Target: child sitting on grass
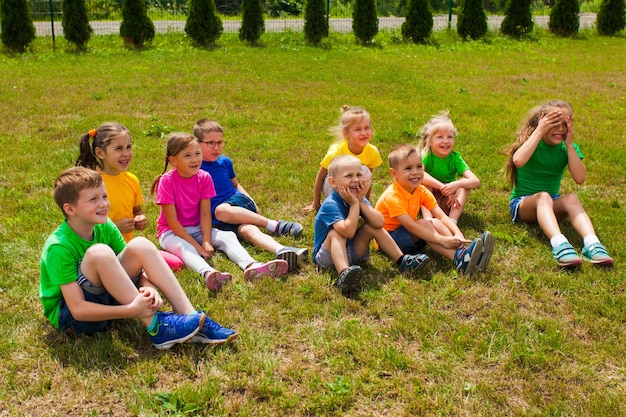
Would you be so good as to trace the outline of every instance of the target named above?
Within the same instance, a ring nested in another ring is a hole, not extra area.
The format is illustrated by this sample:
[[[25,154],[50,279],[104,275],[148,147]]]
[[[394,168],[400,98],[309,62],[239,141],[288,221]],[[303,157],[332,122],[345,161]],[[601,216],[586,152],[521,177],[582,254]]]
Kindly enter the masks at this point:
[[[202,156],[202,163],[201,168],[209,173],[213,179],[216,195],[211,198],[214,226],[222,230],[234,232],[239,238],[274,254],[276,259],[285,260],[288,264],[288,272],[294,271],[306,258],[309,251],[305,248],[298,248],[286,246],[279,243],[271,236],[259,229],[264,228],[271,233],[278,235],[290,235],[298,238],[302,232],[302,227],[299,223],[280,220],[271,220],[260,214],[259,210],[255,202],[237,179],[232,160],[222,153],[226,143],[223,137],[223,128],[217,121],[210,119],[201,119],[194,125],[194,134],[201,144]]]
[[[484,232],[481,237],[471,241],[466,239],[456,224],[443,211],[438,205],[433,195],[422,183],[424,172],[421,155],[415,146],[408,144],[403,144],[392,149],[388,156],[391,175],[395,181],[381,194],[376,206],[377,211],[384,217],[384,228],[388,231],[403,253],[416,253],[422,251],[426,243],[436,252],[452,260],[457,271],[464,274],[471,274],[475,269],[483,270],[487,268],[493,248],[493,236],[488,232]],[[431,219],[418,218],[421,207],[426,207],[432,215]]]
[[[375,239],[381,249],[390,257],[396,261],[401,272],[418,269],[429,261],[427,255],[404,255],[389,234],[383,227],[384,221],[382,215],[373,208],[365,196],[371,185],[371,179],[364,177],[360,162],[356,157],[349,155],[339,155],[329,164],[328,179],[333,191],[323,202],[316,216],[315,222],[313,259],[316,265],[323,269],[335,268],[339,275],[337,284],[343,294],[349,296],[356,294],[361,288],[362,268],[355,263],[369,259],[369,247],[371,240]],[[365,221],[359,226],[360,217]]]
[[[65,171],[55,180],[53,194],[55,201],[65,216],[65,220],[48,238],[43,249],[40,262],[40,295],[44,309],[44,314],[53,326],[71,335],[92,333],[105,330],[114,319],[137,318],[146,326],[148,334],[157,349],[166,349],[188,340],[204,343],[218,344],[228,342],[237,336],[235,331],[223,327],[210,319],[205,312],[195,310],[170,269],[153,244],[143,237],[136,237],[126,245],[120,231],[108,217],[109,203],[102,178],[98,172],[82,167],[74,167]],[[163,302],[159,289],[176,313],[159,312]]]

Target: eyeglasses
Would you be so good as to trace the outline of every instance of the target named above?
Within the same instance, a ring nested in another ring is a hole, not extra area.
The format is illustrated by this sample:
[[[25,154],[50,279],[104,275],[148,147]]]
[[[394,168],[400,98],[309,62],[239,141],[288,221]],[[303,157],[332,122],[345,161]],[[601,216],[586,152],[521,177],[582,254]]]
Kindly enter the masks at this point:
[[[215,148],[216,146],[220,149],[225,148],[223,147],[227,144],[226,143],[225,141],[202,141],[200,142],[205,144],[210,148]]]

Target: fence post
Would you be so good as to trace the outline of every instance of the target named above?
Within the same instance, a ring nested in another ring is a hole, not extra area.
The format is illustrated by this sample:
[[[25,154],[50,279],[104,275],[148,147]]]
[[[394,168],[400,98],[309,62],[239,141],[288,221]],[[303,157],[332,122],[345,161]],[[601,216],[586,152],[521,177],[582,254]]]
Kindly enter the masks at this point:
[[[448,22],[448,29],[451,29],[452,11],[453,5],[453,1],[455,0],[449,0],[449,5]]]
[[[55,42],[54,23],[54,17],[53,9],[52,0],[49,0],[49,7],[51,26],[51,32],[52,36],[53,48],[55,47]]]

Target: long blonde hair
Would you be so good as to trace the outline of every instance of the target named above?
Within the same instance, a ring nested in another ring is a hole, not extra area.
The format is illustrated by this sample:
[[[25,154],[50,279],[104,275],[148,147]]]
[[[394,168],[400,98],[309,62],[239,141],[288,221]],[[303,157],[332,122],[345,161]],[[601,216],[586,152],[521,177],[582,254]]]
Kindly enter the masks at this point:
[[[567,101],[558,100],[552,100],[531,109],[523,120],[516,134],[516,141],[505,150],[507,156],[507,160],[503,169],[506,176],[512,185],[516,185],[517,175],[517,169],[513,162],[513,155],[525,142],[530,137],[537,127],[541,116],[553,109],[558,108],[565,109],[573,116],[573,110],[571,105]]]

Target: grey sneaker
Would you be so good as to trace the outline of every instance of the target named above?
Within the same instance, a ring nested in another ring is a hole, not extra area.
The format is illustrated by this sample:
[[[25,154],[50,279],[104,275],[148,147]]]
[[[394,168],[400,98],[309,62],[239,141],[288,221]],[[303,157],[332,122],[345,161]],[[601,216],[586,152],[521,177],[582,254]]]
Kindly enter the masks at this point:
[[[353,296],[361,291],[361,287],[362,269],[359,265],[355,265],[347,268],[342,271],[339,275],[337,283],[338,286],[344,296]]]
[[[301,224],[296,222],[289,222],[281,220],[278,220],[278,224],[276,229],[275,234],[283,236],[290,235],[294,237],[299,237],[302,233],[303,228]]]
[[[288,272],[291,272],[295,270],[307,259],[308,255],[308,248],[301,248],[289,247],[285,246],[278,250],[276,254],[276,259],[282,259],[288,263]]]

